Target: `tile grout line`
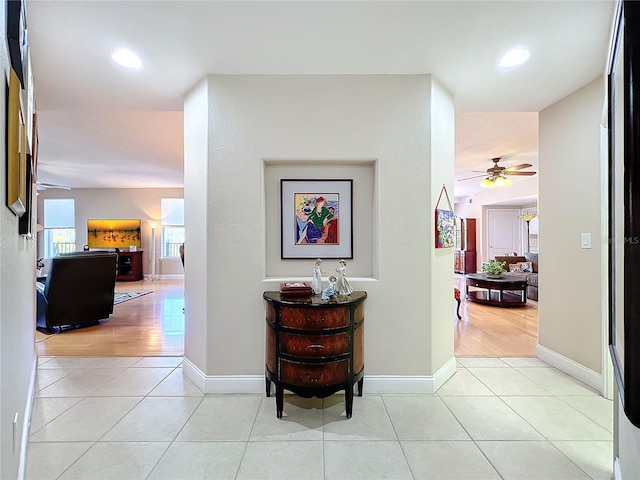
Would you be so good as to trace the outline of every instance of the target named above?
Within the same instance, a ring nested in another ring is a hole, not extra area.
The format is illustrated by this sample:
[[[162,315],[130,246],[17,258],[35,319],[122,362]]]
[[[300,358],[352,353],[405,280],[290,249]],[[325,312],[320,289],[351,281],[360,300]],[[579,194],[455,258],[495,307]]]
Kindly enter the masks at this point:
[[[491,466],[501,479],[504,480],[504,476],[502,474],[498,469],[480,446],[476,440],[472,436],[467,429],[460,420],[451,409],[448,404],[444,401],[440,395],[436,392],[437,395],[440,399],[445,407],[455,419],[481,454]],[[470,374],[488,388],[493,394],[497,398],[499,398],[495,393],[471,372],[469,372]],[[491,398],[490,396],[486,396],[487,398]],[[468,370],[469,370],[465,367],[464,368]]]
[[[383,395],[379,395],[383,404],[384,408],[396,437],[396,441],[398,444],[406,463],[412,478],[415,479],[415,476],[411,464],[408,459],[404,447],[403,449],[402,441],[400,441],[395,425],[388,410],[385,400]]]

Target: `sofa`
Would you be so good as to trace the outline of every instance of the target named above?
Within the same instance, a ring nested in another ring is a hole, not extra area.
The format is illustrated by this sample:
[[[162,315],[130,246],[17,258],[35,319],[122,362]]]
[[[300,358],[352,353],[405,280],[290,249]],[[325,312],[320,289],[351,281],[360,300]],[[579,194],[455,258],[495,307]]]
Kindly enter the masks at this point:
[[[51,259],[48,275],[44,281],[36,283],[37,307],[37,328],[51,332],[60,331],[64,328],[81,326],[99,323],[99,320],[108,318],[113,311],[114,294],[116,277],[117,254],[104,252],[78,252],[58,256]]]
[[[538,253],[525,253],[524,256],[495,256],[495,260],[499,262],[505,262],[506,264],[505,268],[509,271],[510,269],[509,265],[514,265],[520,262],[531,262],[532,266],[532,272],[516,272],[527,277],[527,298],[538,301]]]

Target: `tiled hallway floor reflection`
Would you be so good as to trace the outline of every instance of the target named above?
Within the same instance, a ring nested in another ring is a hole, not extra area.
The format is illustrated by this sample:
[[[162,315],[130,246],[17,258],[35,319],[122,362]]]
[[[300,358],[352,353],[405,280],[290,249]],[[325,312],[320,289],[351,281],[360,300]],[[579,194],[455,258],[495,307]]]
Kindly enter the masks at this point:
[[[435,479],[439,480],[488,479],[559,480],[612,478],[612,403],[579,382],[535,358],[459,358],[457,373],[434,395],[366,394],[354,399],[353,418],[346,420],[342,394],[323,399],[303,399],[289,394],[285,399],[285,418],[278,420],[275,414],[275,398],[262,395],[204,395],[182,374],[180,357],[133,358],[42,357],[39,364],[26,471],[26,479],[174,479],[338,479]]]

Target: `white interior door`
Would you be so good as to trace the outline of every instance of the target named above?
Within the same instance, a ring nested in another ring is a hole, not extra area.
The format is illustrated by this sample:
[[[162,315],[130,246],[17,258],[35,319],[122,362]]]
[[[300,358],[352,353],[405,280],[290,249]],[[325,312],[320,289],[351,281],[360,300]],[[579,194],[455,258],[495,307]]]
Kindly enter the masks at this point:
[[[520,254],[521,238],[521,221],[519,217],[520,211],[517,209],[487,209],[487,219],[488,259],[493,259],[497,255],[503,255],[512,254],[516,252]]]

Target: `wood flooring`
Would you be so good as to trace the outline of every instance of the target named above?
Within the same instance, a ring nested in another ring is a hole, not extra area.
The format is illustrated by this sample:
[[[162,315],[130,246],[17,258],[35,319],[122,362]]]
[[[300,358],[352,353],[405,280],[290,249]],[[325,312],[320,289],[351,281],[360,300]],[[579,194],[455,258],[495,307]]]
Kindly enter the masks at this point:
[[[455,274],[454,284],[461,292],[461,301],[460,312],[462,319],[458,320],[454,313],[454,350],[455,356],[523,357],[535,357],[538,334],[538,309],[537,302],[529,299],[524,307],[503,308],[470,302],[465,299],[465,280],[464,275]]]
[[[116,291],[151,291],[152,293],[115,305],[112,315],[98,325],[68,330],[53,334],[45,334],[36,330],[36,347],[38,355],[45,356],[184,356],[184,281],[180,279],[174,280],[124,282],[116,282]]]
[[[36,333],[36,349],[39,356],[182,356],[184,352],[184,280],[162,280],[157,281],[121,282],[116,283],[116,291],[152,291],[152,293],[115,305],[113,314],[99,325],[69,330],[53,334]],[[497,356],[534,357],[538,331],[537,302],[528,300],[527,306],[519,308],[505,308],[486,306],[469,302],[464,297],[464,275],[455,275],[454,285],[462,291],[460,312],[463,320],[458,320],[455,313],[455,301],[452,294],[452,327],[454,331],[454,351],[456,356]]]

